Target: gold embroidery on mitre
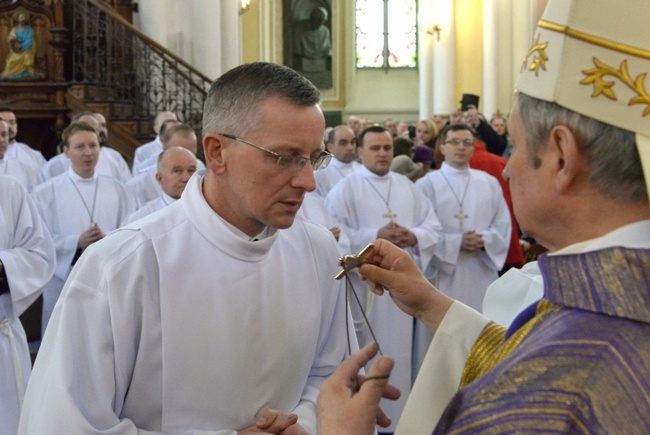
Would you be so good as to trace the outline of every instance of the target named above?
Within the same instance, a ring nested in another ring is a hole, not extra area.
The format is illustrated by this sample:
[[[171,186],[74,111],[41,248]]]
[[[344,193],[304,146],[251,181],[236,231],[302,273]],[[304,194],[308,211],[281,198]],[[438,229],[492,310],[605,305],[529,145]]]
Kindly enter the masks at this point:
[[[545,51],[549,43],[547,42],[540,44],[539,41],[540,35],[538,34],[535,42],[529,50],[524,59],[522,66],[522,70],[526,68],[530,70],[530,71],[534,71],[536,76],[538,76],[540,68],[546,71],[546,63],[549,59]],[[528,65],[528,61],[531,56],[533,56],[533,60],[529,67]]]
[[[643,112],[643,116],[650,115],[650,96],[646,90],[644,84],[644,80],[648,73],[641,73],[634,79],[630,76],[627,65],[627,60],[622,61],[619,69],[605,64],[595,57],[593,59],[595,68],[582,71],[587,77],[579,82],[585,85],[593,84],[594,89],[592,95],[592,99],[602,95],[617,102],[617,98],[613,88],[616,82],[611,80],[606,80],[605,77],[609,76],[618,80],[636,93],[636,96],[632,97],[628,103],[629,107],[635,104],[645,104],[646,106]]]

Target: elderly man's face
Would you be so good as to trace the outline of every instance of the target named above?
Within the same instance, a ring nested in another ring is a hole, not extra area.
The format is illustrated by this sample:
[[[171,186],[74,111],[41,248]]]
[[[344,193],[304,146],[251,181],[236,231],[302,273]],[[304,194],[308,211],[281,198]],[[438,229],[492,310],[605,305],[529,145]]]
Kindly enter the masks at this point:
[[[249,145],[219,136],[224,141],[222,157],[225,166],[224,173],[220,175],[226,184],[225,189],[220,192],[226,204],[237,204],[228,211],[228,221],[251,236],[257,234],[267,226],[278,228],[287,228],[291,226],[303,200],[304,194],[315,189],[314,171],[308,162],[301,170],[294,167],[283,168],[277,164],[278,160],[275,156]],[[284,156],[301,156],[305,158],[313,158],[321,154],[322,137],[325,126],[323,114],[318,106],[300,107],[278,98],[272,97],[260,104],[259,118],[255,124],[261,126],[253,132],[242,135],[242,139]]]
[[[171,148],[164,153],[161,163],[161,170],[156,173],[156,179],[160,185],[164,193],[175,199],[179,199],[184,190],[187,183],[197,169],[197,159],[189,152],[185,149],[175,148]]]

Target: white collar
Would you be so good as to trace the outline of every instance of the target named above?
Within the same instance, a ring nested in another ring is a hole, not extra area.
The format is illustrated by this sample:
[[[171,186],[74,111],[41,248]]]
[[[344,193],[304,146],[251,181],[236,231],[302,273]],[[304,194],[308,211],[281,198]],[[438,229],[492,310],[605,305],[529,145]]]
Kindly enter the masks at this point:
[[[650,220],[643,220],[619,228],[609,233],[597,238],[573,244],[547,255],[562,255],[584,253],[617,246],[634,249],[650,249]]]
[[[82,177],[73,170],[72,166],[71,165],[68,169],[68,175],[73,182],[86,182],[93,181],[97,180],[97,172],[95,169],[92,176],[88,178],[84,178]]]

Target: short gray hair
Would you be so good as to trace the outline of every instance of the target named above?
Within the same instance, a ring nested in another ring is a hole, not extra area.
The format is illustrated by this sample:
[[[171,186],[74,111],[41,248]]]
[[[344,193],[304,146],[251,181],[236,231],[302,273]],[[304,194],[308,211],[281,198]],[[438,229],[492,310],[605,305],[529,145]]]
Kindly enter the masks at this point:
[[[256,62],[239,66],[227,72],[218,78],[212,85],[204,103],[203,122],[203,135],[210,133],[226,133],[241,137],[245,133],[253,131],[257,128],[259,104],[271,97],[277,97],[287,102],[303,107],[314,106],[320,102],[320,91],[308,80],[289,68],[281,65],[263,62]]]
[[[553,128],[558,125],[563,125],[570,129],[576,137],[582,153],[586,159],[589,173],[589,181],[593,187],[609,197],[628,202],[648,201],[648,195],[634,133],[612,126],[584,116],[553,103],[547,102],[519,93],[515,96],[515,107],[522,121],[528,145],[528,157],[536,169],[542,164],[538,156],[544,147]]]

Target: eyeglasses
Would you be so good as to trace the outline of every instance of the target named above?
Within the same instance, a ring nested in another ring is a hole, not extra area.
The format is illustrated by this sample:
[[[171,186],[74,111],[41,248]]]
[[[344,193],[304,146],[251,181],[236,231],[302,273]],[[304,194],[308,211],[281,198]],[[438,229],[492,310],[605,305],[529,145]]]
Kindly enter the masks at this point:
[[[323,150],[319,156],[312,158],[307,158],[297,155],[290,156],[288,155],[282,155],[229,134],[219,133],[222,136],[232,140],[246,144],[265,152],[277,158],[276,165],[286,171],[297,172],[303,169],[308,162],[310,162],[313,171],[325,169],[331,160],[332,156],[333,155]]]
[[[474,145],[474,140],[468,139],[463,140],[458,138],[454,138],[446,141],[445,144],[451,144],[455,146],[460,146],[461,144],[465,147],[473,147]]]

